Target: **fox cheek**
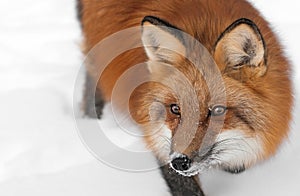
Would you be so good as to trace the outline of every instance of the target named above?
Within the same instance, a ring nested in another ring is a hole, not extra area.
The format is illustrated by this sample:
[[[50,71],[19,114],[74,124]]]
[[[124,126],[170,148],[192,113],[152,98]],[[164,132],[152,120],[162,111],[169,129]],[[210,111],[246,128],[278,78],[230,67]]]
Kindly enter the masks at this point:
[[[222,151],[217,155],[220,162],[221,166],[224,170],[233,171],[233,173],[239,173],[236,171],[244,170],[252,166],[256,163],[260,161],[263,156],[264,150],[262,146],[262,140],[257,136],[249,136],[245,134],[243,130],[226,130],[218,136],[216,143],[220,144],[215,148],[215,151]]]

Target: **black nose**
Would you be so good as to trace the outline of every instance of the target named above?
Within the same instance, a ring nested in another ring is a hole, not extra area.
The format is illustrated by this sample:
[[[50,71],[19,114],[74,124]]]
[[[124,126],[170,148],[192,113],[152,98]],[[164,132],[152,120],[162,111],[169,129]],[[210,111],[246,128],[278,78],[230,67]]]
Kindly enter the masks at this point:
[[[172,160],[171,163],[172,167],[176,170],[183,171],[185,171],[189,169],[191,165],[191,161],[188,157],[184,155],[184,156],[179,157]]]

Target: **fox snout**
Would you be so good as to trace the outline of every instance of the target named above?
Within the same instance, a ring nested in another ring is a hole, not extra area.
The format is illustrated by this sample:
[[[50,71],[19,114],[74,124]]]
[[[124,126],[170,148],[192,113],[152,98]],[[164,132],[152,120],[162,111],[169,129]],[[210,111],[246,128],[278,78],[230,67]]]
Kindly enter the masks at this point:
[[[187,156],[182,154],[180,154],[180,156],[175,158],[170,162],[170,166],[176,171],[184,171],[188,170],[191,166],[191,164],[192,160]]]
[[[211,160],[208,155],[207,157],[206,155],[202,156],[201,157],[199,153],[195,156],[189,156],[185,154],[175,152],[170,155],[170,159],[169,166],[179,174],[185,176],[193,176],[204,170],[208,169],[212,164]]]

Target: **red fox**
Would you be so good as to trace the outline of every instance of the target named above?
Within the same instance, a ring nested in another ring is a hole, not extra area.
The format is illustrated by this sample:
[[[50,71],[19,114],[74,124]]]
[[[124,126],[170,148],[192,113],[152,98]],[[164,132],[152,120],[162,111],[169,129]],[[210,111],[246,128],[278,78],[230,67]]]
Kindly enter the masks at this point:
[[[114,86],[123,73],[131,67],[140,63],[147,62],[149,76],[152,80],[138,86],[130,96],[129,107],[131,115],[145,133],[145,141],[161,163],[168,159],[168,163],[162,167],[162,173],[173,195],[204,195],[196,175],[200,172],[211,167],[219,168],[232,173],[238,173],[274,155],[288,134],[293,102],[292,87],[290,78],[291,67],[276,36],[268,23],[250,3],[244,0],[166,0],[162,1],[152,0],[143,1],[129,0],[78,0],[78,11],[84,37],[83,51],[86,55],[94,46],[107,37],[122,30],[133,27],[140,27],[142,33],[131,35],[141,42],[144,47],[131,49],[121,54],[109,63],[99,79],[95,73],[101,63],[97,62],[87,65],[85,100],[84,110],[87,115],[94,116],[91,111],[96,107],[97,117],[101,117],[103,104],[110,101]],[[224,89],[217,88],[218,82],[209,71],[214,64],[218,67]],[[218,122],[219,117],[223,120],[217,135],[206,138],[207,134],[213,132],[214,127],[209,127],[210,122],[214,121]],[[207,54],[189,42],[184,34],[190,35],[207,49]],[[193,58],[199,64],[201,71],[197,71],[194,65],[186,56]],[[225,102],[212,102],[212,97],[225,96]],[[97,87],[94,93],[89,92],[93,83]],[[187,87],[183,81],[182,74],[186,79],[191,87]],[[160,107],[150,110],[154,103],[159,103]],[[191,130],[196,123],[197,127],[192,135]],[[158,132],[161,137],[153,136],[154,131]],[[214,61],[206,60],[207,56],[211,56]],[[211,82],[211,90],[207,82],[207,77]],[[196,99],[189,99],[193,93]],[[180,74],[169,69],[177,69]],[[90,100],[94,100],[94,104],[90,105]],[[182,131],[178,134],[179,126]],[[174,91],[180,93],[179,97]]]

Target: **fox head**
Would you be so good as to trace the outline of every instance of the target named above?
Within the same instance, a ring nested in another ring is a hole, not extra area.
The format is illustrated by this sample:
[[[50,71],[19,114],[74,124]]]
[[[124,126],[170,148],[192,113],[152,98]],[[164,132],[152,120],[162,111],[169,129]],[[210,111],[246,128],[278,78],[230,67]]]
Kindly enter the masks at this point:
[[[257,25],[250,20],[242,18],[228,26],[211,45],[212,50],[208,51],[196,40],[192,39],[177,27],[165,21],[153,16],[146,16],[142,22],[142,41],[149,60],[147,64],[150,74],[150,80],[136,88],[130,99],[130,111],[132,116],[145,132],[145,138],[148,145],[162,162],[168,162],[172,168],[182,175],[189,176],[194,175],[209,167],[219,167],[227,171],[237,173],[272,155],[276,150],[286,135],[289,117],[283,118],[279,108],[273,106],[272,100],[280,91],[282,87],[272,86],[272,78],[268,72],[268,58],[267,48],[263,37]],[[210,37],[209,28],[205,34]]]

